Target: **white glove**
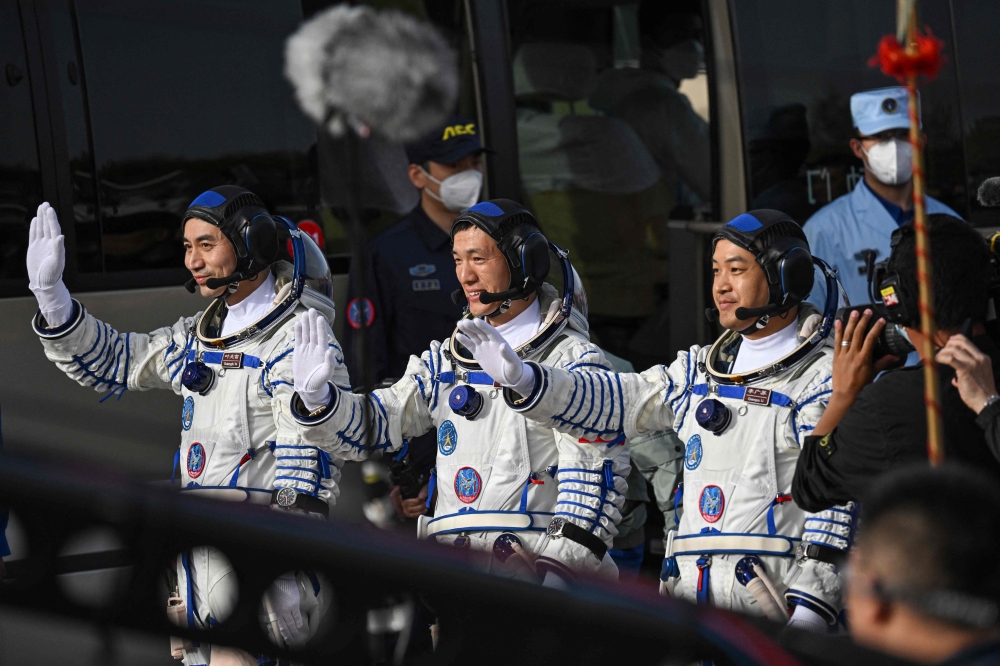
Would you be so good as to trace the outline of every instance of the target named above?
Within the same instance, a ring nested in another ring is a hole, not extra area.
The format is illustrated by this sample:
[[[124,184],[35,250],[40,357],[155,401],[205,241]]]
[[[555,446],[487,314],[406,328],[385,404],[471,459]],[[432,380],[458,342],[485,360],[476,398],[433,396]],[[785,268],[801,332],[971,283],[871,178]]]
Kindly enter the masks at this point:
[[[269,590],[272,605],[276,618],[281,636],[287,642],[294,641],[299,636],[299,629],[304,626],[300,610],[301,596],[295,573],[289,572],[278,577],[271,586]]]
[[[37,216],[31,220],[29,232],[29,243],[26,259],[26,263],[29,280],[29,288],[35,296],[42,315],[49,328],[55,328],[67,322],[72,314],[72,299],[62,279],[65,262],[64,240],[56,213],[46,201],[37,208]]]
[[[534,372],[517,355],[500,333],[484,319],[462,319],[458,324],[457,340],[470,351],[475,359],[495,381],[523,396],[530,395],[535,383]]]
[[[829,625],[824,617],[812,610],[802,605],[796,605],[795,609],[786,626],[814,633],[827,633],[829,630]]]
[[[293,365],[294,387],[306,408],[313,411],[329,403],[330,391],[328,383],[333,377],[337,364],[337,360],[334,350],[331,346],[326,319],[314,309],[310,309],[296,321],[294,330],[295,344],[293,355]]]

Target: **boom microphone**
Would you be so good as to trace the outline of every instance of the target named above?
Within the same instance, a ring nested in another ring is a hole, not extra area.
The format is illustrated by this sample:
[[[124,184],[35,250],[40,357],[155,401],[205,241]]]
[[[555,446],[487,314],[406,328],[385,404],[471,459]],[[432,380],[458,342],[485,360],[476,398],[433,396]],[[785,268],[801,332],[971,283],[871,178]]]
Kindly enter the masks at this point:
[[[516,298],[521,292],[521,290],[517,288],[511,288],[501,292],[493,293],[484,291],[479,294],[479,301],[484,304],[506,301],[506,300]]]
[[[185,287],[189,293],[194,294],[196,290],[196,280],[192,277],[184,284],[184,288]]]
[[[374,132],[394,142],[403,143],[422,137],[442,124],[454,106],[458,90],[458,77],[455,55],[446,42],[431,25],[396,10],[377,11],[369,7],[341,4],[321,13],[300,27],[287,41],[285,75],[292,83],[300,106],[306,114],[336,137],[342,136],[348,126],[363,138]]]
[[[1000,206],[1000,177],[993,177],[984,181],[980,186],[978,190],[977,197],[980,204],[985,207],[996,207]]]
[[[752,308],[737,308],[735,312],[737,319],[744,320],[777,314],[780,309],[779,305],[769,304],[764,306]]]

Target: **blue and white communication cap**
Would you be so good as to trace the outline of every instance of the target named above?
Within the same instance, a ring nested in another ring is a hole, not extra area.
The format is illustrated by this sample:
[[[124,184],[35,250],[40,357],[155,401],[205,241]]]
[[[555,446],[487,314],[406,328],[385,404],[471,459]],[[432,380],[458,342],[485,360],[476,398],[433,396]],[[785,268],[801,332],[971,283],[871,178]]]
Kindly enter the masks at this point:
[[[897,86],[871,90],[857,93],[851,96],[851,111],[854,126],[864,135],[870,136],[886,130],[909,128],[908,93],[905,87]]]

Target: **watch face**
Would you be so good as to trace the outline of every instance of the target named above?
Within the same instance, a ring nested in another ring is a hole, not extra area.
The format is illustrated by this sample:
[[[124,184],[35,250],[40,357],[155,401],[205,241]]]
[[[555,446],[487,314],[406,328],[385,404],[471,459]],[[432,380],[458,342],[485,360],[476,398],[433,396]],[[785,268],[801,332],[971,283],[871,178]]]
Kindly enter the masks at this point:
[[[547,529],[547,534],[551,537],[560,536],[563,528],[566,522],[564,518],[555,517],[550,523]]]
[[[297,493],[295,489],[291,488],[281,488],[276,495],[276,504],[282,507],[291,507],[295,505]]]

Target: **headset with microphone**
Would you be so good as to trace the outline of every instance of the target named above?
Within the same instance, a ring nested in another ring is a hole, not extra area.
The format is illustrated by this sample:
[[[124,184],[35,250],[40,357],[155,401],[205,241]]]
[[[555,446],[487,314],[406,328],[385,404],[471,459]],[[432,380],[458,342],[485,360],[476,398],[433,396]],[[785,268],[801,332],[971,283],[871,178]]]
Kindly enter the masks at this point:
[[[536,220],[526,208],[514,201],[503,199],[498,199],[475,204],[455,220],[452,235],[454,239],[456,228],[470,224],[479,228],[492,238],[505,258],[511,275],[508,289],[498,292],[480,292],[479,301],[484,304],[501,303],[498,308],[485,316],[495,316],[509,310],[511,301],[527,297],[541,286],[550,269],[550,243],[541,232]],[[462,288],[452,293],[452,301],[463,307],[468,303]]]
[[[279,258],[279,253],[288,236],[286,225],[278,225],[257,196],[245,189],[234,185],[223,185],[204,192],[191,203],[183,218],[182,227],[190,218],[197,218],[218,226],[233,246],[237,259],[235,271],[224,278],[209,278],[205,283],[209,290],[228,285],[233,292],[240,281],[251,279]],[[184,284],[188,291],[194,294],[197,282],[192,277]]]

